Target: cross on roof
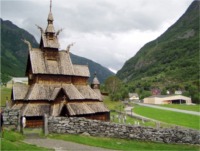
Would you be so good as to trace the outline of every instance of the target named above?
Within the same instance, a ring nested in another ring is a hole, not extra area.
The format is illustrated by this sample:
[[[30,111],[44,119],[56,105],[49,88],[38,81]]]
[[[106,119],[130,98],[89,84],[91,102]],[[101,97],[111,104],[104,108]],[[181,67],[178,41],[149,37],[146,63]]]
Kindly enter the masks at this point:
[[[65,102],[66,100],[66,96],[64,94],[63,98]]]

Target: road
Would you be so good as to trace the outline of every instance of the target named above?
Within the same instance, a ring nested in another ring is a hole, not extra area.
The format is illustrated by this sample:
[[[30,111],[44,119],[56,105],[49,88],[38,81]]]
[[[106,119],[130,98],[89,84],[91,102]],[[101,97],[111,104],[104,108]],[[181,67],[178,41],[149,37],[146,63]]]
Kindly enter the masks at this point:
[[[166,110],[178,112],[182,113],[195,115],[200,116],[200,112],[190,111],[178,109],[164,107],[153,105],[141,103],[135,103],[142,106],[144,106],[154,108]]]
[[[47,138],[26,138],[24,141],[25,143],[37,145],[37,146],[42,147],[53,149],[56,151],[115,151],[113,150],[112,150],[96,147],[85,145],[80,144],[66,141],[53,139]]]

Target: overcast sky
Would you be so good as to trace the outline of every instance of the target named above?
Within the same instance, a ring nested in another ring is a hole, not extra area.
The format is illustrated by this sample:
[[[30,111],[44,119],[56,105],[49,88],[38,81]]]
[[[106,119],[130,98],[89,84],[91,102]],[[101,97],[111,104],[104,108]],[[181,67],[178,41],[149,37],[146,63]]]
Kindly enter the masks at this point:
[[[63,28],[63,32],[59,36],[61,49],[66,49],[67,45],[75,41],[75,44],[70,51],[75,54],[92,60],[114,71],[119,70],[128,59],[134,56],[139,49],[146,43],[155,39],[165,31],[181,17],[193,0],[52,0],[52,11],[54,18],[54,26],[56,30]],[[4,20],[10,20],[19,27],[24,29],[33,34],[38,42],[40,41],[40,32],[35,25],[36,24],[46,29],[47,23],[47,18],[49,11],[50,0],[1,0],[1,18]]]

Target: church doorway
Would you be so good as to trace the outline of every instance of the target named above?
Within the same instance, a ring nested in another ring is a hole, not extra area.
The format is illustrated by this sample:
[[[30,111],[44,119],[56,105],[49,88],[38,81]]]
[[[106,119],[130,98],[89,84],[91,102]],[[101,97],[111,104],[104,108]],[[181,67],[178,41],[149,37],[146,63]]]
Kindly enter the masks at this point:
[[[29,116],[24,118],[26,118],[26,121],[25,128],[42,128],[44,124],[44,120],[43,116]]]

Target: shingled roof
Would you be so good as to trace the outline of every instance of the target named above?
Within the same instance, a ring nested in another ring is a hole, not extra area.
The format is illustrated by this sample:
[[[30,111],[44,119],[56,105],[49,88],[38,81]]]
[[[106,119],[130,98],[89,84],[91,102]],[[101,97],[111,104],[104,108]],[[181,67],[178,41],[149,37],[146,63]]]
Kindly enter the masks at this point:
[[[12,99],[15,100],[24,100],[24,98],[25,98],[29,88],[29,86],[25,84],[20,83],[16,83],[13,85],[12,94]]]
[[[39,49],[35,49],[33,48],[30,52],[29,50],[30,62],[33,74],[44,74],[69,75],[80,76],[85,77],[89,77],[90,75],[88,66],[84,65],[73,65],[71,61],[70,55],[68,52],[64,51],[59,51],[57,57],[54,58],[56,59],[49,59],[45,56],[45,52],[44,52]]]
[[[51,101],[55,100],[55,99],[61,90],[64,91],[64,92],[70,100],[83,100],[87,99],[96,100],[101,100],[100,96],[88,85],[81,85],[65,84],[59,85],[61,84],[37,84],[37,83],[30,86],[23,84],[18,84],[14,85],[13,90],[13,100],[47,100]],[[23,89],[23,93],[22,91]]]
[[[105,107],[103,103],[99,102],[95,102],[91,103],[83,102],[85,103],[69,103],[67,104],[67,108],[68,110],[70,115],[73,116],[78,115],[91,114],[103,112],[109,112],[109,110]]]

